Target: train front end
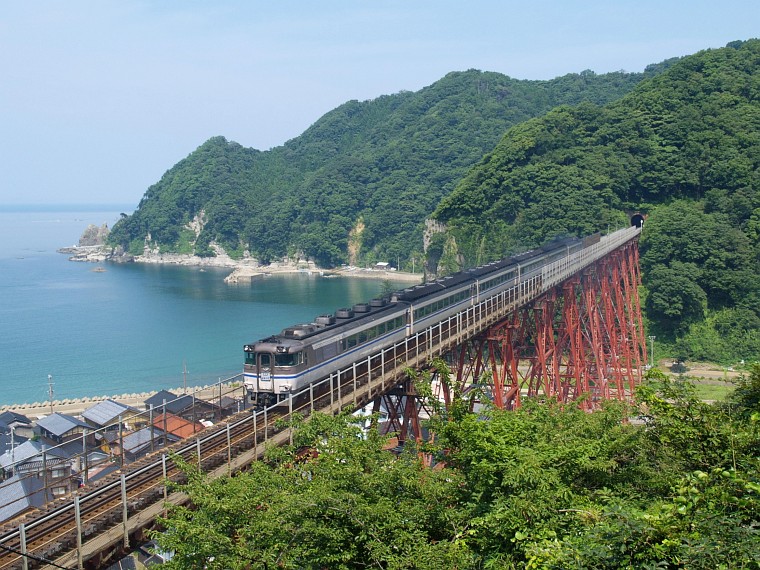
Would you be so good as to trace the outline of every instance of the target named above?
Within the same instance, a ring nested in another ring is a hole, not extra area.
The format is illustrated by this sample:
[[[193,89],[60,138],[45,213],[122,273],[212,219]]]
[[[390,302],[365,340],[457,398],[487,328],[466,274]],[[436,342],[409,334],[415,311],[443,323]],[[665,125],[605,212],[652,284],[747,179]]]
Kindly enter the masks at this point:
[[[286,400],[292,392],[296,390],[298,379],[302,374],[305,368],[306,362],[303,342],[279,337],[271,337],[252,344],[244,345],[244,380],[248,404],[261,409]]]

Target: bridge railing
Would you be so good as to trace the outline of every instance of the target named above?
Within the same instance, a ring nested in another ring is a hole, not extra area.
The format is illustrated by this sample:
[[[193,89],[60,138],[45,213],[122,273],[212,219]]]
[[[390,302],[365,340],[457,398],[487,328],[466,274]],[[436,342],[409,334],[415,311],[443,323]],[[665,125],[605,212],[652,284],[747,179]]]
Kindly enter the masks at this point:
[[[384,393],[404,377],[406,369],[418,367],[499,321],[516,308],[525,304],[632,240],[640,233],[640,228],[630,227],[602,237],[598,242],[545,266],[516,285],[501,292],[410,336],[399,342],[333,373],[327,378],[291,395],[290,410],[303,414],[309,413],[316,409],[340,409],[349,405],[358,407],[372,400],[374,396]]]

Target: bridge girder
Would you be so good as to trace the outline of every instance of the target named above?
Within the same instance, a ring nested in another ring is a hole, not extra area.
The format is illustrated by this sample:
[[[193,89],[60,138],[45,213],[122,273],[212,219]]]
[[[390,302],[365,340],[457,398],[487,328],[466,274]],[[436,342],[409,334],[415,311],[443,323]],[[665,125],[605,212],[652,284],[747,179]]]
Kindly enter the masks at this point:
[[[637,241],[631,241],[529,303],[517,309],[478,335],[456,346],[443,356],[451,369],[450,382],[440,383],[440,398],[446,407],[452,403],[452,388],[464,394],[478,387],[498,409],[512,410],[519,407],[525,397],[538,397],[573,403],[588,411],[596,409],[607,399],[631,400],[647,359],[645,338],[638,289],[640,278]],[[374,400],[376,411],[382,406],[390,413],[386,431],[400,433],[399,442],[409,437],[421,440],[420,413],[425,407],[410,381],[396,392]]]

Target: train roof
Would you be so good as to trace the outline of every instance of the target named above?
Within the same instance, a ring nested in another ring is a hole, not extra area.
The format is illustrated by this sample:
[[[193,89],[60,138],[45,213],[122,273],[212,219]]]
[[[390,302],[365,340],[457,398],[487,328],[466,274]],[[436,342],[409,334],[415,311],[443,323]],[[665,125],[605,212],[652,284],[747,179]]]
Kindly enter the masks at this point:
[[[473,280],[473,277],[467,272],[459,272],[452,275],[430,282],[419,285],[399,291],[394,295],[397,299],[410,302],[440,291],[448,289]]]
[[[355,329],[358,325],[370,323],[385,318],[406,308],[406,303],[392,302],[383,299],[384,304],[359,303],[350,308],[343,308],[330,315],[320,315],[315,318],[314,322],[298,324],[287,327],[279,333],[247,345],[247,347],[260,343],[266,343],[282,345],[286,346],[296,344],[300,341],[307,339],[313,343],[323,333],[329,332],[330,336],[349,330]]]

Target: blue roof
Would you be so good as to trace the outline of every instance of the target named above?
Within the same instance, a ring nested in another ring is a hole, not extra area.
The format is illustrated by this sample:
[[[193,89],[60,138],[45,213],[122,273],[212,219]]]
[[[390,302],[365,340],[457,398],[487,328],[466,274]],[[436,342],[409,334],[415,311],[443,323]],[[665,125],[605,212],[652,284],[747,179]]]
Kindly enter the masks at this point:
[[[13,411],[6,411],[0,414],[0,421],[4,422],[5,424],[10,425],[14,423],[21,423],[31,425],[32,421],[26,416]]]
[[[10,433],[6,433],[2,432],[4,433],[0,433],[0,454],[10,450],[12,442],[16,447],[27,441],[28,438],[23,437],[16,435],[12,437]]]
[[[13,450],[0,455],[0,467],[7,468],[14,464],[20,464],[38,456],[37,462],[42,460],[42,448],[45,447],[45,451],[47,458],[51,458],[68,459],[70,456],[63,450],[56,447],[51,448],[37,441],[29,440],[18,446]]]
[[[56,436],[61,436],[77,427],[91,428],[91,426],[80,420],[68,415],[59,413],[55,413],[38,420],[37,422],[37,426]]]
[[[45,504],[44,480],[36,476],[27,474],[25,475],[17,475],[8,479],[0,484],[0,521],[4,521],[14,517],[24,512],[33,507],[39,507]]]
[[[84,411],[81,416],[86,420],[98,426],[105,426],[127,412],[138,412],[135,409],[112,400],[106,400],[98,403]]]
[[[159,409],[163,412],[164,402],[166,402],[166,411],[175,414],[179,414],[193,405],[193,397],[189,395],[178,396],[166,390],[163,390],[145,400],[145,405],[149,408],[151,404],[155,409]]]
[[[124,450],[134,454],[139,453],[146,445],[150,445],[152,432],[155,440],[165,437],[166,440],[179,441],[180,438],[171,434],[166,434],[161,430],[149,426],[127,435],[123,439],[122,443]]]

